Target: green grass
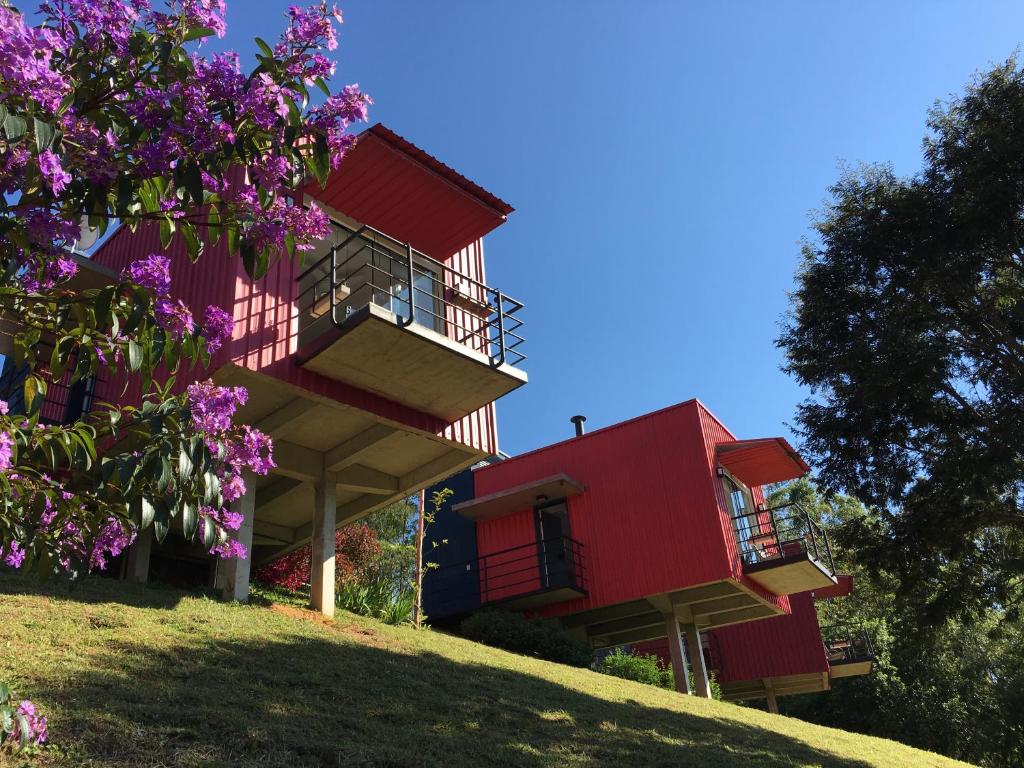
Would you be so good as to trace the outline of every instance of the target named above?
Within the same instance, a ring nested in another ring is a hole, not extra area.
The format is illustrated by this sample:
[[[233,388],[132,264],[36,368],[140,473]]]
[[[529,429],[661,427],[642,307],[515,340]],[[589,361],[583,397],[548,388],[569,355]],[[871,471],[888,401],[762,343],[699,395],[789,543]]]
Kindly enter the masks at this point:
[[[328,623],[292,605],[226,605],[202,595],[101,580],[43,586],[19,577],[0,575],[0,677],[40,705],[48,716],[54,746],[26,759],[30,766],[486,766],[825,766],[832,768],[953,766],[959,763],[891,742],[832,730],[730,704],[697,699],[619,679],[507,653],[436,632],[391,626],[345,614]],[[5,755],[0,765],[21,765],[24,758]]]

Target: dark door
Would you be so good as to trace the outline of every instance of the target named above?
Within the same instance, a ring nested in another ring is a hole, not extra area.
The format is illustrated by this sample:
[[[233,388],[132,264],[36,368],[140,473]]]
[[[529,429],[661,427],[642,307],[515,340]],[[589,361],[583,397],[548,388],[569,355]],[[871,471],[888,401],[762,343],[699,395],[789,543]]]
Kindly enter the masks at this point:
[[[570,533],[569,528],[567,506],[563,501],[536,510],[536,521],[541,588],[548,589],[574,585],[574,572],[572,554],[569,538]]]

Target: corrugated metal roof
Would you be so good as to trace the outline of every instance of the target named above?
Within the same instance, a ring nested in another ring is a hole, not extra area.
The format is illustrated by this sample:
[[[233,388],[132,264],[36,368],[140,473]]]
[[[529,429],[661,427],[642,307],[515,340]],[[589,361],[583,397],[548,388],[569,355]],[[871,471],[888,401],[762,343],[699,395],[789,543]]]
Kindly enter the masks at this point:
[[[444,260],[502,224],[513,210],[511,206],[384,126],[378,124],[363,132],[322,189],[313,183],[305,189],[307,193],[321,202],[363,224],[369,225],[439,260]]]
[[[797,478],[811,470],[806,463],[784,438],[774,437],[761,439],[720,442],[716,447],[719,462],[724,466],[738,479],[751,488],[771,483],[781,482]]]

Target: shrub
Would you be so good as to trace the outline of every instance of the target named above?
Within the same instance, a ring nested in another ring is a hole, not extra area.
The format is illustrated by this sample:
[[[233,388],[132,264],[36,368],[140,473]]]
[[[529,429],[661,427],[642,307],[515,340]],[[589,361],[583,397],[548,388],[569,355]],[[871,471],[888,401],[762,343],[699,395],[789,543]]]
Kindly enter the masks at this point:
[[[337,531],[335,543],[336,559],[336,579],[338,588],[347,583],[365,578],[381,555],[382,548],[373,529],[363,523],[347,526]],[[308,544],[273,561],[259,570],[255,578],[263,584],[294,590],[302,589],[309,582],[311,562],[311,548]]]
[[[529,620],[517,613],[492,609],[486,609],[473,614],[460,624],[460,633],[468,639],[495,647],[577,667],[588,667],[592,661],[592,654],[587,646],[566,634],[559,624],[551,619]]]
[[[664,665],[657,655],[652,654],[646,655],[633,654],[620,648],[602,658],[594,667],[596,671],[621,678],[669,689],[674,688],[674,678],[671,668]]]
[[[338,607],[356,614],[378,619],[386,623],[397,625],[409,621],[412,616],[413,597],[410,589],[398,591],[387,580],[375,580],[368,583],[362,583],[350,581],[342,583],[338,588],[335,602]]]

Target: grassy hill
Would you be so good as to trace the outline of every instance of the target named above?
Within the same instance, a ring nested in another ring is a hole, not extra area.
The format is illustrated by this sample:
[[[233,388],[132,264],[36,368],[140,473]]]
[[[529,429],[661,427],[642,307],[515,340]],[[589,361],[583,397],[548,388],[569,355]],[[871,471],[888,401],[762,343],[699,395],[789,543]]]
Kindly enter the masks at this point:
[[[104,580],[46,585],[0,574],[0,677],[40,705],[49,718],[52,747],[28,759],[28,765],[61,766],[466,766],[821,766],[832,768],[954,766],[960,763],[890,742],[828,729],[738,706],[697,699],[585,671],[510,654],[436,632],[391,627],[346,614],[331,623],[292,605],[229,606],[203,596]],[[0,765],[21,765],[23,759],[0,755]]]

